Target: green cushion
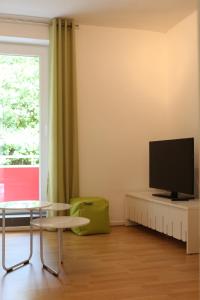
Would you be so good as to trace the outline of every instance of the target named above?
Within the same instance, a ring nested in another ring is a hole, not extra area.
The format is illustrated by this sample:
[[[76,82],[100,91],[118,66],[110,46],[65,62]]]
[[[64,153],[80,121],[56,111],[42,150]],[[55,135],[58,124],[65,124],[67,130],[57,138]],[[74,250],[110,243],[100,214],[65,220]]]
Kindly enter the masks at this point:
[[[70,209],[70,215],[72,216],[76,216],[85,217],[90,219],[90,223],[88,225],[80,227],[74,228],[71,230],[75,233],[79,235],[85,235],[101,233],[109,233],[110,231],[109,218],[109,205],[107,200],[106,199],[95,197],[97,198],[89,197],[80,197],[78,198],[74,198],[70,199],[70,203],[72,206]]]

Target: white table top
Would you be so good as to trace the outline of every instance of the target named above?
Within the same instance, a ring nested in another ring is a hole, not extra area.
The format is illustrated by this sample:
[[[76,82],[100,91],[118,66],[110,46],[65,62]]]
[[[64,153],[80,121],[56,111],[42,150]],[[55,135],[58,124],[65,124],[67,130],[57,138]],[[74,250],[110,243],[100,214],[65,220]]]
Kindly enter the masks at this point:
[[[54,217],[42,218],[43,219],[38,218],[31,221],[31,224],[38,227],[47,228],[61,229],[68,228],[78,227],[86,225],[90,223],[90,220],[86,218],[82,217],[64,216],[58,216]]]
[[[70,204],[62,203],[52,203],[51,206],[45,207],[45,210],[50,210],[61,211],[70,209],[71,205]]]
[[[43,202],[35,200],[36,201],[25,200],[27,201],[16,201],[0,202],[0,210],[4,209],[7,210],[32,210],[36,209],[37,210],[43,208],[49,207],[53,204],[49,202]]]

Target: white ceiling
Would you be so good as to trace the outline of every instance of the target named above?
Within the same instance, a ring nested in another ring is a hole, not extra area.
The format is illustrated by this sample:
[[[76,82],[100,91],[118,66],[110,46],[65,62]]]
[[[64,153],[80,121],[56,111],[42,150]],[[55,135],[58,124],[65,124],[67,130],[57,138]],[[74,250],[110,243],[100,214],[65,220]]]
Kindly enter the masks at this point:
[[[73,18],[80,24],[116,27],[126,27],[151,30],[156,31],[166,31],[185,17],[197,9],[197,0],[27,0],[0,0],[0,15],[19,15],[36,17],[51,18],[59,16],[64,16]]]

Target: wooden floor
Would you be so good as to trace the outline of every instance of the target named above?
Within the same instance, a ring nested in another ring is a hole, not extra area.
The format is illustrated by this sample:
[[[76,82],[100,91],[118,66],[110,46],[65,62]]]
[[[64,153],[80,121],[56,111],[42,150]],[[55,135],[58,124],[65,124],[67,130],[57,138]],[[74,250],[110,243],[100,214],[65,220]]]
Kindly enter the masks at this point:
[[[0,300],[7,300],[99,300],[167,300],[171,299],[176,300],[198,300],[198,255],[185,255],[185,244],[139,226],[131,227],[122,227],[113,227],[111,234],[88,236],[79,237],[70,232],[64,232],[64,267],[58,279],[41,268],[39,257],[39,240],[37,231],[34,235],[34,255],[31,264],[30,264],[11,273],[6,274],[1,267],[0,272]],[[23,232],[21,233],[8,233],[7,244],[9,248],[7,252],[7,258],[9,263],[14,263],[16,259],[22,258],[26,255],[28,247],[28,234]],[[49,263],[55,264],[56,244],[55,232],[45,232],[46,256]]]

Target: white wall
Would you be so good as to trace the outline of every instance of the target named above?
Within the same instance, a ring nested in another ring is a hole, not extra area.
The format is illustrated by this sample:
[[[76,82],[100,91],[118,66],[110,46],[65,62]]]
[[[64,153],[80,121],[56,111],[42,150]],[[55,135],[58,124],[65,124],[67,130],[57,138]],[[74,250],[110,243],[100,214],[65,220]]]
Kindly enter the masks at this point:
[[[80,182],[81,194],[85,196],[104,196],[110,201],[111,222],[116,223],[123,221],[123,207],[124,195],[129,191],[148,188],[148,142],[152,139],[159,139],[168,135],[167,93],[166,88],[166,51],[164,34],[127,29],[118,29],[88,26],[80,26],[77,35],[77,56],[78,92],[80,170]]]
[[[168,60],[167,64],[168,70],[169,104],[169,122],[172,138],[183,137],[195,137],[195,154],[196,176],[195,180],[196,182],[196,188],[198,181],[198,153],[199,131],[199,65],[198,42],[198,17],[197,12],[195,12],[171,29],[166,35],[167,41]]]

